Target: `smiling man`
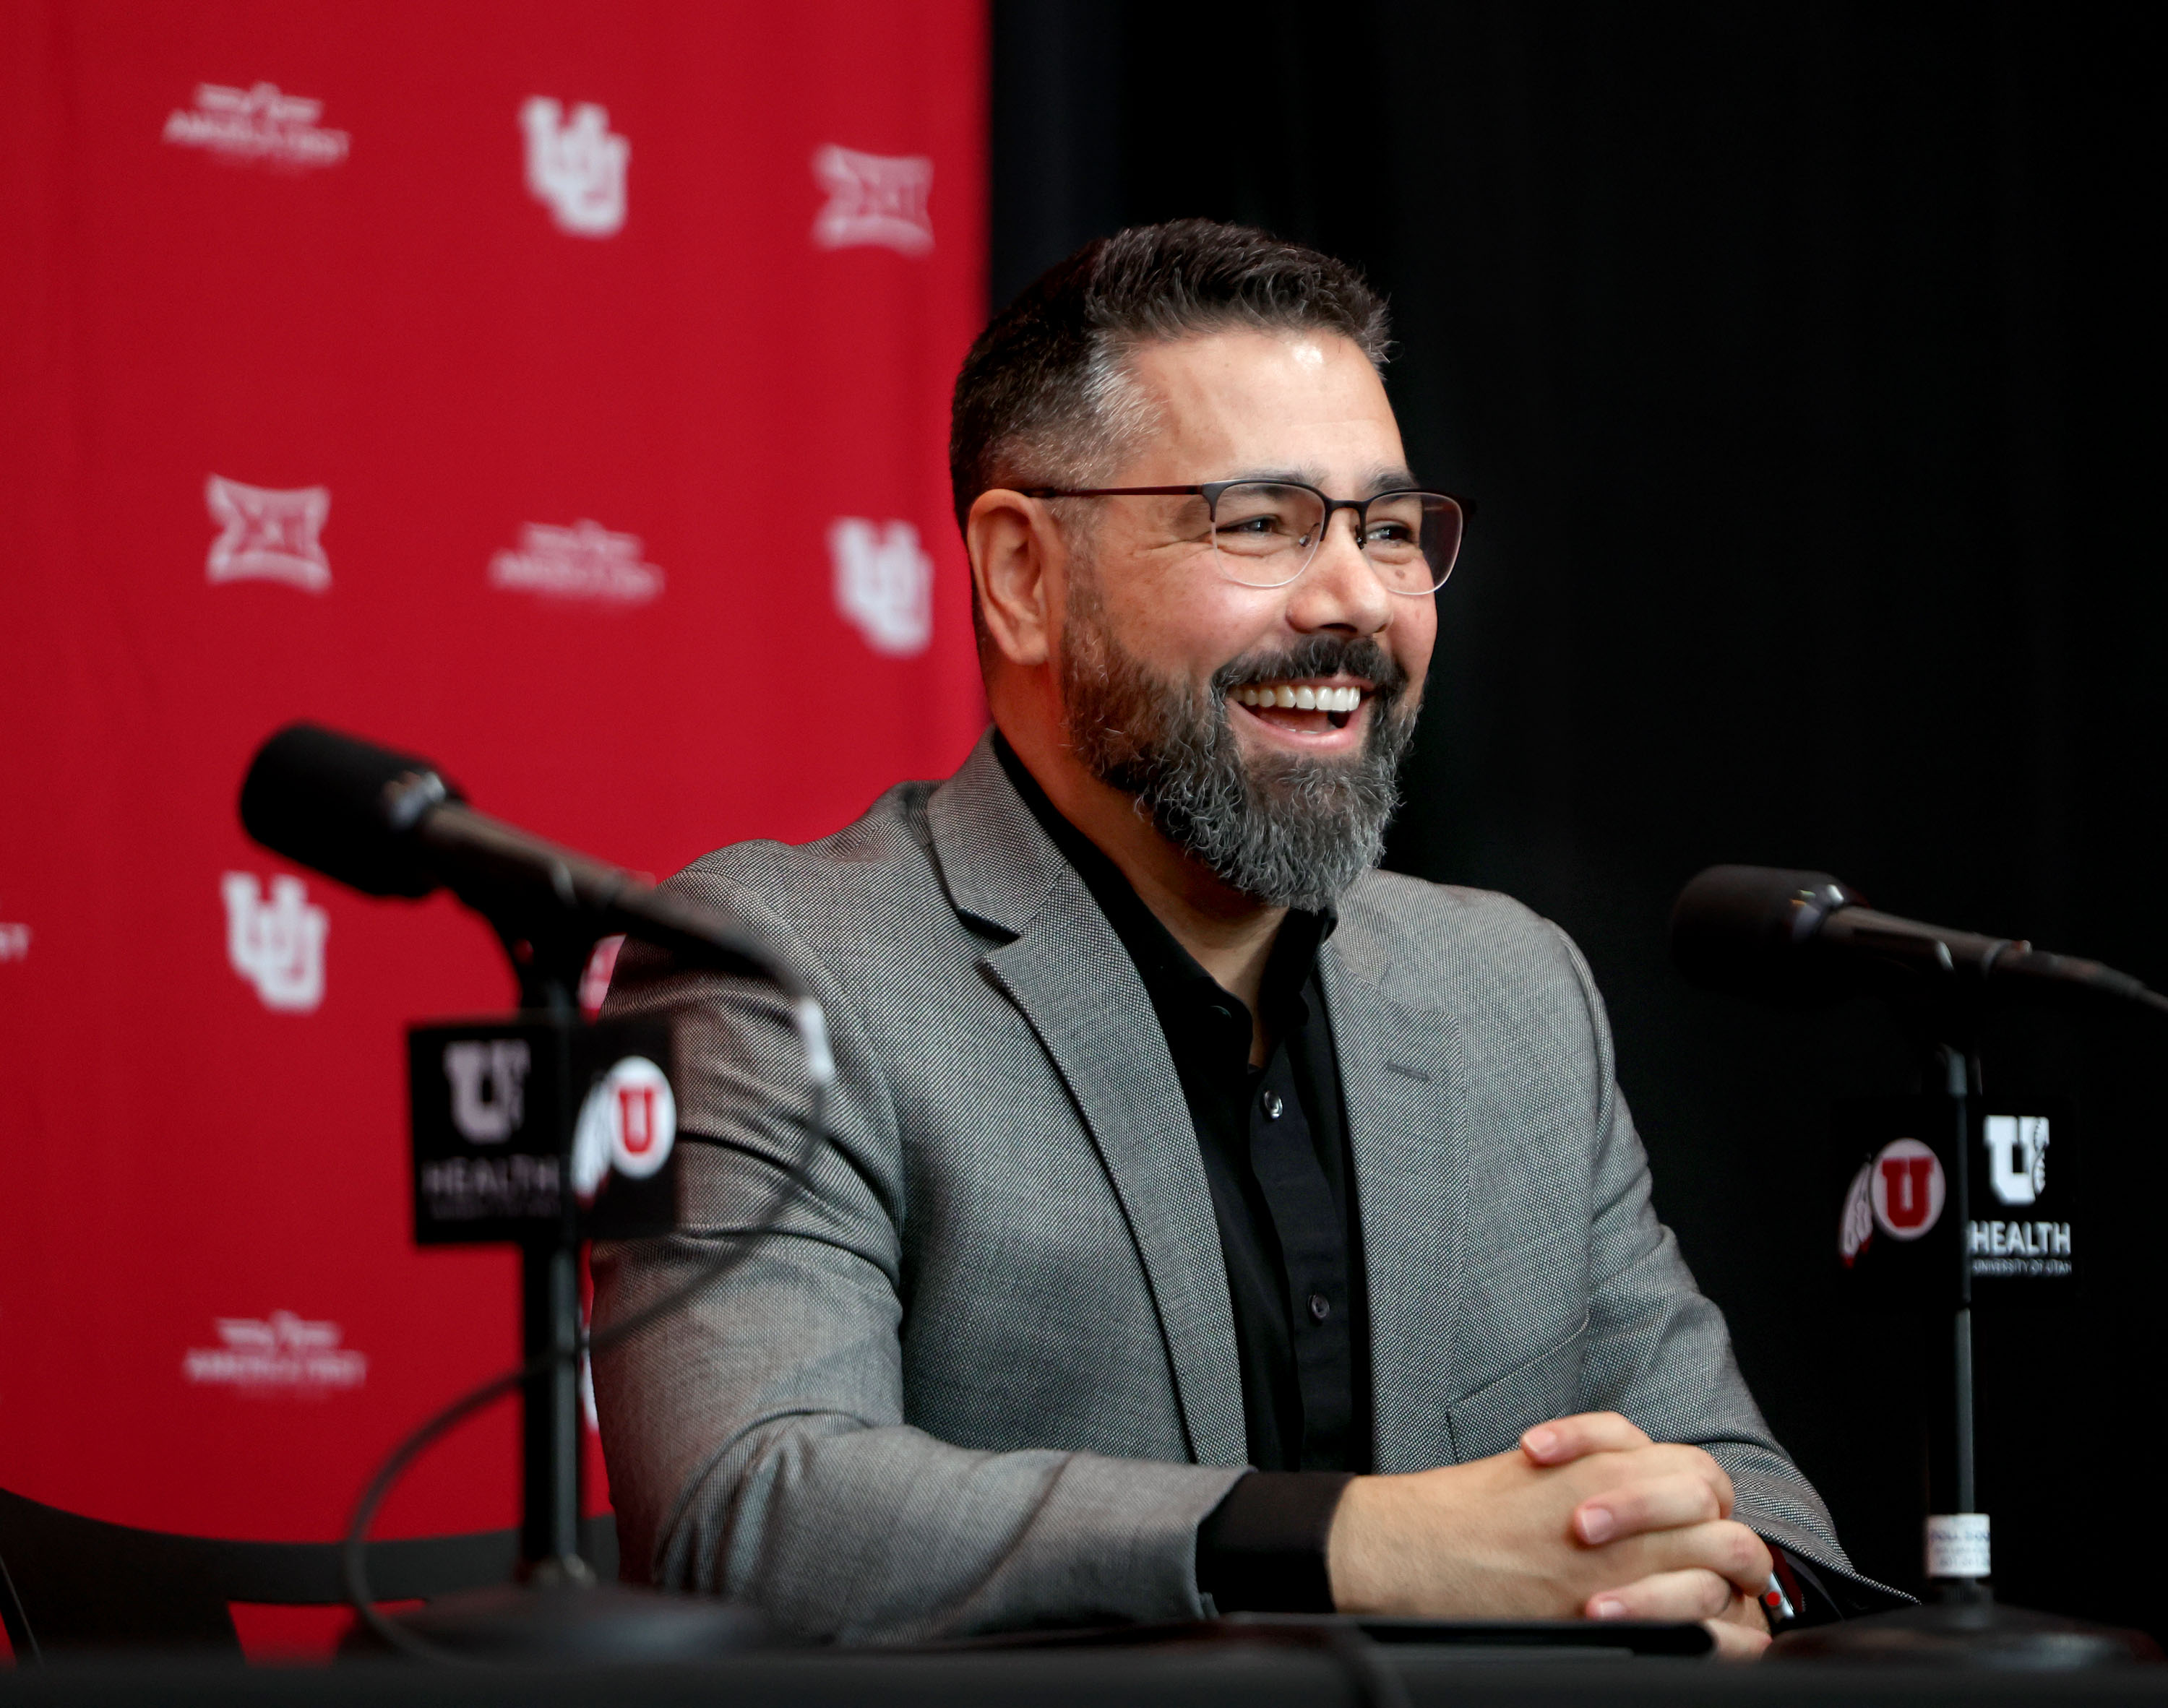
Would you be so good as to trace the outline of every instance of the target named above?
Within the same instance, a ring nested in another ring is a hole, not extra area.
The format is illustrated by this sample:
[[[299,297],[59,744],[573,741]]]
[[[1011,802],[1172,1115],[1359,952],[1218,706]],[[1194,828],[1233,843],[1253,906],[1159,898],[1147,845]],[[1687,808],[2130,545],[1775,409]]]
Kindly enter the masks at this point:
[[[788,948],[828,1010],[838,1070],[826,1148],[770,1238],[697,1301],[598,1361],[597,1396],[629,1573],[747,1599],[796,1631],[858,1642],[1275,1609],[1494,1617],[1703,1619],[1733,1654],[1767,1642],[1761,1594],[1773,1573],[1794,1609],[1824,1618],[1882,1598],[1850,1574],[1819,1499],[1769,1435],[1734,1366],[1724,1329],[1651,1210],[1646,1162],[1615,1083],[1608,1025],[1585,963],[1560,931],[1507,899],[1376,872],[1465,509],[1411,473],[1383,384],[1384,306],[1349,268],[1256,231],[1192,220],[1120,233],[1055,268],[986,329],[957,382],[950,455],[993,730],[945,783],[899,785],[854,826],[814,846],[726,848],[672,881]],[[598,1324],[663,1296],[784,1191],[805,1099],[793,1037],[768,995],[627,951],[612,1005],[673,1017],[679,1051],[683,1232],[670,1241],[597,1253]]]

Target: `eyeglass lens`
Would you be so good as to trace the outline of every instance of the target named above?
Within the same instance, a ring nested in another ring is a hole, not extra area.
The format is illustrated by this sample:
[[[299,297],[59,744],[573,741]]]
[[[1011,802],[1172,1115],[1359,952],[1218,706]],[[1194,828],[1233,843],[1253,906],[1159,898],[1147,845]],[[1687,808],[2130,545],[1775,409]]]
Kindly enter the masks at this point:
[[[1237,483],[1222,490],[1213,509],[1212,534],[1224,573],[1237,581],[1261,587],[1283,585],[1298,576],[1313,558],[1324,535],[1327,512],[1320,495],[1308,487],[1260,481]],[[1389,588],[1410,594],[1431,591],[1444,584],[1456,559],[1462,532],[1462,512],[1455,501],[1442,494],[1408,491],[1382,495],[1370,503],[1362,523],[1361,549]]]

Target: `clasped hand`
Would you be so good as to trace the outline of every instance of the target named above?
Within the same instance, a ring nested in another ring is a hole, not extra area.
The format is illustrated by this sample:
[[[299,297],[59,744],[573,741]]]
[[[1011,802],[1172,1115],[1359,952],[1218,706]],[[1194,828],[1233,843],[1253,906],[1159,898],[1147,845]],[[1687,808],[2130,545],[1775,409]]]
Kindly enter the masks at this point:
[[[1515,1451],[1466,1464],[1406,1474],[1357,1477],[1345,1493],[1332,1523],[1327,1557],[1335,1603],[1341,1611],[1447,1618],[1619,1618],[1704,1620],[1725,1656],[1751,1658],[1767,1644],[1767,1627],[1757,1599],[1772,1567],[1767,1547],[1752,1530],[1732,1520],[1731,1480],[1710,1456],[1697,1447],[1656,1443],[1620,1414],[1592,1412],[1532,1427]]]

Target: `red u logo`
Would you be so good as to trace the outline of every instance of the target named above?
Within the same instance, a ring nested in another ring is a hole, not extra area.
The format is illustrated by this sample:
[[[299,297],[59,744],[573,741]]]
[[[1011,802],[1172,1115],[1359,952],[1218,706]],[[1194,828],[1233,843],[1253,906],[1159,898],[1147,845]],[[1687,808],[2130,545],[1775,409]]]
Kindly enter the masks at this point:
[[[1879,1164],[1885,1186],[1885,1215],[1894,1228],[1910,1228],[1921,1226],[1931,1212],[1930,1180],[1934,1162],[1932,1156],[1884,1157]]]
[[[656,1138],[654,1114],[655,1092],[651,1086],[619,1085],[618,1091],[620,1129],[624,1150],[630,1155],[642,1155],[654,1145]]]

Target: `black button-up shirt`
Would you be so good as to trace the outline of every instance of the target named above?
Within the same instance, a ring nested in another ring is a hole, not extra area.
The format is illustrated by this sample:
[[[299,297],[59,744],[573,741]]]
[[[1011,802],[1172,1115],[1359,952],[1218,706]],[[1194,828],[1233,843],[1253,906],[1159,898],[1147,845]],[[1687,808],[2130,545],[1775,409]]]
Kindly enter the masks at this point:
[[[1291,915],[1282,927],[1264,973],[1260,1005],[1270,1053],[1262,1068],[1251,1065],[1252,1020],[1249,1008],[1213,981],[1127,888],[1101,902],[1136,963],[1169,1046],[1194,1126],[1226,1266],[1242,1380],[1250,1461],[1262,1470],[1355,1471],[1368,1468],[1370,1429],[1358,1370],[1368,1349],[1351,1170],[1345,1153],[1336,1062],[1316,987],[1315,955],[1331,921],[1315,915]]]
[[[1251,1464],[1266,1474],[1244,1479],[1199,1532],[1199,1582],[1223,1608],[1327,1610],[1323,1542],[1347,1475],[1368,1470],[1371,1460],[1368,1318],[1352,1161],[1347,1148],[1338,1067],[1315,973],[1318,950],[1335,923],[1331,914],[1289,913],[1282,925],[1262,977],[1259,1005],[1270,1052],[1262,1067],[1251,1066],[1252,1014],[1214,981],[1153,915],[1110,858],[1060,814],[1006,742],[996,736],[997,755],[1014,786],[1090,891],[1134,961],[1164,1034],[1192,1117],[1227,1272]]]

